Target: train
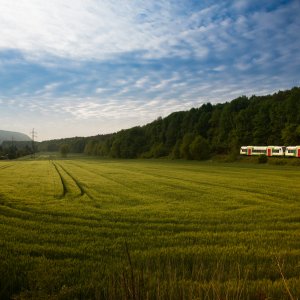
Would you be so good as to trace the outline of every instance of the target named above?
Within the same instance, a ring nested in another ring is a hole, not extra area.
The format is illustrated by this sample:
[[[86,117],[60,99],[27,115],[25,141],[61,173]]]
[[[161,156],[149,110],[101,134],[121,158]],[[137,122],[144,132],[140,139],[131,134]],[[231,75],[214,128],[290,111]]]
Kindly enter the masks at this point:
[[[243,155],[251,156],[260,155],[265,155],[269,157],[296,157],[300,158],[300,146],[242,146],[240,149],[240,154]]]

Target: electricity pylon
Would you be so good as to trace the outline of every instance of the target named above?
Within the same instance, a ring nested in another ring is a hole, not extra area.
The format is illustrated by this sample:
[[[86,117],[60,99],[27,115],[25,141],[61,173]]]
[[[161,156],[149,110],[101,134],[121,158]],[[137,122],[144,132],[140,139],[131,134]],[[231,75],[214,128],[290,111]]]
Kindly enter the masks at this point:
[[[32,158],[35,158],[35,145],[34,141],[37,136],[37,134],[34,129],[34,127],[31,132],[32,144]]]

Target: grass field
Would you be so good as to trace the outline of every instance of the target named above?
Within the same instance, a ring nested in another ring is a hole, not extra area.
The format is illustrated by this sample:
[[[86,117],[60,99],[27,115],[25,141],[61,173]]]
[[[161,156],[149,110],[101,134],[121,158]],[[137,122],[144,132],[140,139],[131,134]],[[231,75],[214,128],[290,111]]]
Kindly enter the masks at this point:
[[[227,163],[170,161],[166,160],[99,160],[78,158],[63,160],[12,161],[0,161],[0,299],[229,299],[300,299],[300,167]]]

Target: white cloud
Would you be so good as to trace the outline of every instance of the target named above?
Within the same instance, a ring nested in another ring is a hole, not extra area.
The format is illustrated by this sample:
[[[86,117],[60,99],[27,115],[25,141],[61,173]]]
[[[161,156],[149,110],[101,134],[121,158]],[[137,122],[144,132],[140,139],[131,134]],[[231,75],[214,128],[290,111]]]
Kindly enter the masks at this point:
[[[239,62],[235,64],[235,67],[240,71],[245,71],[251,68],[251,64],[249,63]]]
[[[28,59],[36,59],[46,55],[50,55],[75,59],[94,59],[103,60],[117,54],[135,51],[145,51],[151,56],[165,56],[171,54],[176,55],[174,48],[178,42],[176,38],[178,31],[178,26],[172,18],[172,12],[175,8],[166,1],[159,4],[154,4],[150,1],[139,1],[79,0],[54,0],[50,1],[38,0],[24,0],[12,1],[0,0],[0,49],[4,50],[11,49],[17,49],[24,53]],[[144,14],[144,19],[138,17]]]
[[[196,11],[189,11],[183,4],[166,0],[159,2],[155,1],[121,0],[112,1],[108,0],[54,0],[50,1],[38,0],[22,0],[14,1],[0,0],[0,51],[12,49],[21,51],[27,59],[39,60],[51,66],[51,57],[59,57],[74,60],[105,60],[122,54],[139,53],[140,57],[149,59],[167,57],[195,58],[202,61],[209,56],[215,56],[222,59],[224,53],[229,54],[243,48],[247,43],[251,47],[263,48],[264,43],[268,46],[278,39],[285,44],[286,36],[294,38],[299,29],[299,23],[292,22],[284,31],[277,29],[282,29],[291,11],[299,11],[299,1],[293,1],[272,11],[259,10],[249,15],[243,15],[247,8],[254,5],[253,1],[234,1],[231,7],[221,2],[203,8]],[[231,14],[235,11],[236,15]]]
[[[123,119],[129,120],[134,119],[138,116],[146,122],[150,122],[158,116],[165,116],[175,110],[181,110],[190,108],[193,106],[193,102],[189,99],[171,99],[159,97],[151,101],[141,100],[123,99],[123,101],[106,99],[102,100],[92,97],[88,97],[84,99],[76,97],[47,98],[47,92],[41,102],[41,96],[35,97],[31,97],[27,99],[1,99],[0,103],[4,109],[4,112],[7,108],[16,109],[16,107],[22,107],[22,114],[26,115],[29,112],[33,113],[34,118],[43,117],[54,116],[64,121],[69,118],[80,121],[85,120],[102,120],[100,119],[113,120]],[[105,132],[111,132],[110,126],[108,123]],[[120,129],[127,125],[120,125]]]
[[[224,65],[220,65],[218,66],[213,68],[213,71],[220,72],[225,70],[226,68],[226,66]]]
[[[95,92],[97,93],[95,94],[100,94],[105,93],[109,91],[109,89],[105,88],[98,87],[100,88],[96,88]]]
[[[138,79],[135,83],[135,87],[140,88],[142,88],[146,86],[149,82],[149,76],[145,76],[143,77]]]

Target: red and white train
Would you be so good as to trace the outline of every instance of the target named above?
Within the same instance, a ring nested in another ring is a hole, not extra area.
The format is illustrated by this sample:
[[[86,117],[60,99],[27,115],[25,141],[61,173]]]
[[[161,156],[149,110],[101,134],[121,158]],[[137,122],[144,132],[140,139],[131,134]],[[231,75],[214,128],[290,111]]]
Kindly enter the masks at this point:
[[[240,149],[240,154],[243,155],[253,156],[254,155],[261,155],[263,154],[269,157],[273,156],[282,157],[284,156],[289,157],[299,157],[300,159],[300,146],[249,146],[242,146]]]

